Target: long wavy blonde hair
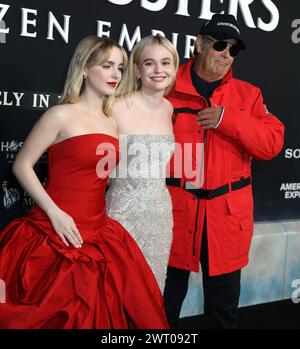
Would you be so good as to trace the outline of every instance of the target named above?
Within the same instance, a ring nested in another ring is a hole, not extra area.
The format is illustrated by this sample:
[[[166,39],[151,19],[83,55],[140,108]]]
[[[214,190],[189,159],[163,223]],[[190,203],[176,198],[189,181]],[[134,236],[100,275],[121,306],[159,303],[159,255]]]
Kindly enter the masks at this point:
[[[123,78],[117,89],[116,94],[117,97],[122,96],[130,96],[136,91],[140,90],[142,86],[141,81],[137,76],[136,72],[136,68],[145,49],[153,45],[160,45],[170,51],[172,55],[175,67],[175,73],[176,73],[178,69],[179,63],[179,57],[176,49],[170,41],[164,37],[159,35],[154,36],[150,35],[145,37],[135,45],[131,52],[127,68],[124,73]],[[173,81],[164,91],[164,95],[167,95],[171,88],[175,80],[176,74],[175,75]]]
[[[123,66],[126,67],[128,59],[125,50],[117,43],[113,40],[108,38],[101,38],[94,35],[86,37],[80,41],[76,48],[71,60],[69,66],[63,92],[59,100],[58,104],[70,103],[71,104],[79,102],[81,94],[85,85],[83,76],[85,68],[89,68],[97,64],[101,64],[108,60],[112,48],[116,47],[121,50],[123,58]],[[103,103],[103,112],[106,116],[110,116],[112,109],[114,100],[114,96],[105,96]]]

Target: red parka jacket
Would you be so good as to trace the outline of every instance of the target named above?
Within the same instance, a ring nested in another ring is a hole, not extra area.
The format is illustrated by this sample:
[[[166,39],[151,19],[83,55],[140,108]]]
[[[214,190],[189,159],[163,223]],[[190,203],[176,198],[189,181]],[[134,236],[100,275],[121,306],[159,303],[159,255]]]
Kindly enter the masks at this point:
[[[214,91],[210,101],[211,106],[217,105],[225,107],[222,120],[217,128],[204,131],[202,127],[197,125],[196,115],[182,110],[174,120],[175,142],[179,144],[192,143],[190,154],[194,166],[200,161],[198,152],[198,160],[195,154],[195,144],[204,143],[204,162],[203,172],[204,176],[203,189],[214,189],[233,182],[251,176],[251,158],[262,160],[270,160],[279,153],[283,146],[284,126],[277,118],[268,112],[264,104],[260,89],[246,82],[233,78],[231,69]],[[245,266],[248,262],[248,255],[253,232],[253,200],[251,184],[238,190],[232,191],[209,200],[199,199],[192,194],[179,187],[173,186],[168,186],[172,198],[174,221],[174,234],[170,257],[169,266],[194,271],[199,271],[199,263],[203,225],[206,217],[209,257],[209,272],[211,276],[229,273]],[[207,102],[195,89],[191,81],[190,70],[194,60],[190,60],[179,68],[175,85],[168,97],[174,108],[182,108],[201,109],[209,106]],[[179,177],[174,163],[174,156],[179,155],[177,146],[170,162],[170,176]],[[186,179],[183,173],[182,180]]]

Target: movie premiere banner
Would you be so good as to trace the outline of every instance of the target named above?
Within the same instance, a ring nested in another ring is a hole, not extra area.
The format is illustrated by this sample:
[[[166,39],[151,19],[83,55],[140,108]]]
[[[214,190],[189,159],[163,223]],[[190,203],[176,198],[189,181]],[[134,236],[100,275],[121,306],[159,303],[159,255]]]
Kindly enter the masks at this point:
[[[146,35],[158,33],[167,37],[177,47],[182,63],[188,59],[193,49],[194,41],[201,25],[215,13],[232,13],[239,21],[243,38],[248,48],[238,56],[234,65],[234,76],[261,87],[267,109],[282,120],[286,127],[285,147],[277,158],[268,162],[252,161],[256,221],[296,219],[300,219],[300,118],[299,114],[300,88],[299,68],[300,56],[300,2],[289,0],[139,0],[89,0],[81,1],[59,0],[16,0],[12,1],[0,0],[0,187],[0,229],[12,219],[24,214],[33,204],[32,200],[20,187],[11,172],[11,166],[26,136],[34,124],[46,109],[56,103],[59,95],[62,90],[68,64],[76,45],[81,38],[91,34],[116,39],[129,53],[136,42]],[[45,153],[37,163],[35,169],[42,183],[47,181],[47,154]]]

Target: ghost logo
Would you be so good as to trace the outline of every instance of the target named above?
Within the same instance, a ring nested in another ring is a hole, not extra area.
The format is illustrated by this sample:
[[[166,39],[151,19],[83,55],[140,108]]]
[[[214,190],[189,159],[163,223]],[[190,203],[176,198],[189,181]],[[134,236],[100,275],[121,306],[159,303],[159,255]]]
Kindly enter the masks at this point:
[[[3,202],[4,206],[6,209],[10,209],[15,203],[19,201],[20,197],[18,190],[14,188],[8,188],[8,182],[6,181],[5,180],[2,184],[2,188],[4,192]]]
[[[19,150],[20,146],[18,142],[13,140],[14,141],[11,141],[8,147],[9,151],[13,152],[17,152]]]
[[[6,286],[4,280],[0,279],[0,303],[6,303]]]
[[[0,142],[0,154],[2,151],[5,155],[6,159],[8,162],[9,163],[13,163],[17,155],[23,144],[23,142],[21,142],[14,140],[10,140],[12,141],[4,141]]]
[[[0,151],[2,152],[13,153],[17,153],[17,152],[22,146],[23,142],[19,142],[15,140],[11,140],[13,141],[2,141],[0,144]]]

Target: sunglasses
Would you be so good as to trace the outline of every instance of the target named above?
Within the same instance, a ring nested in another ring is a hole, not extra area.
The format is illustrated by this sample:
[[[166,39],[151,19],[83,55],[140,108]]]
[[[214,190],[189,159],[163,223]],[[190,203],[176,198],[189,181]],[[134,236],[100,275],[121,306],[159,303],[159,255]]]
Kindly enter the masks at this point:
[[[213,42],[213,46],[212,46],[214,50],[220,52],[226,49],[229,44],[229,53],[231,57],[236,57],[239,53],[240,49],[238,45],[236,44],[232,44],[222,40],[216,40],[209,37],[205,36],[205,38],[212,42]]]

